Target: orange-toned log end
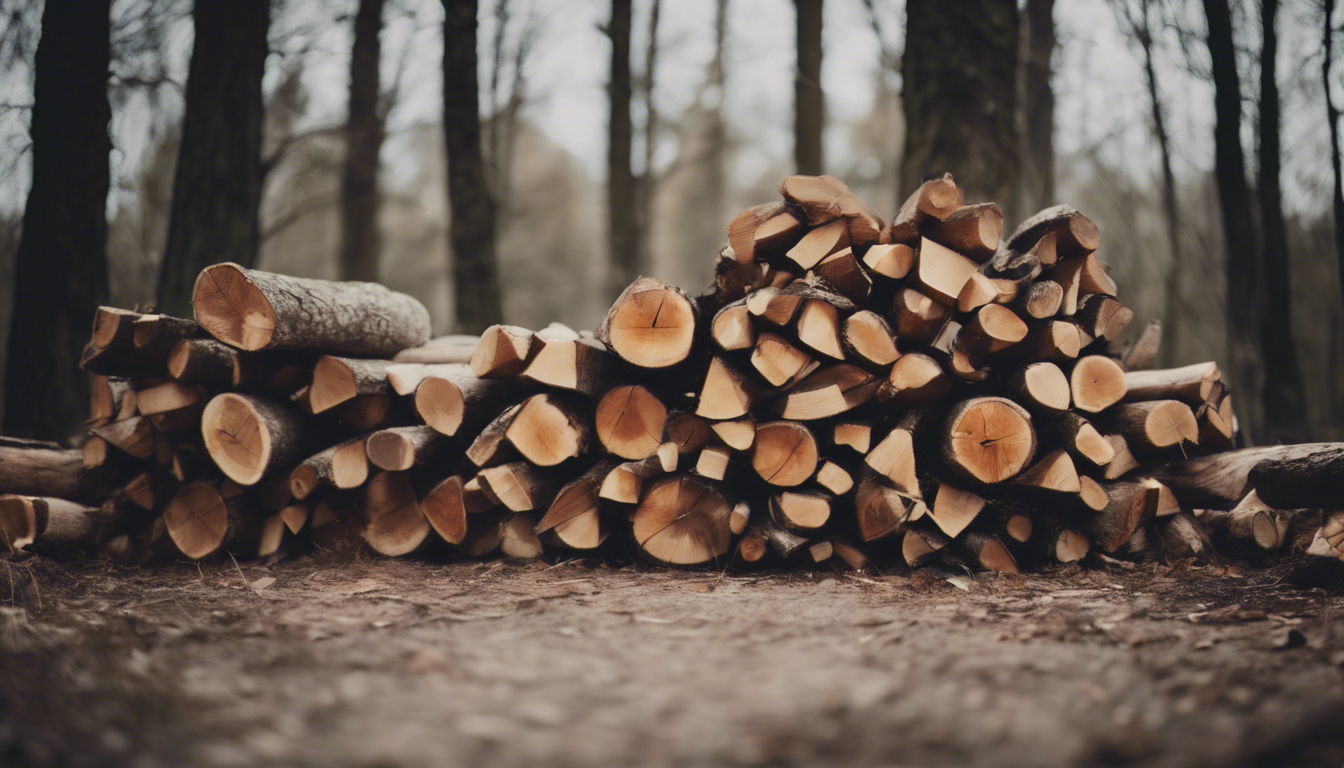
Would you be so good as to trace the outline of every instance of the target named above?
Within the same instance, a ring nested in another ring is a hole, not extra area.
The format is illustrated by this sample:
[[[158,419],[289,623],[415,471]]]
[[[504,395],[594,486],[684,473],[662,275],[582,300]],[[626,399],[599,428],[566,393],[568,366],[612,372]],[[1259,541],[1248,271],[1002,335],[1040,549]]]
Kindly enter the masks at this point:
[[[709,562],[727,554],[731,545],[730,506],[720,494],[704,483],[685,475],[665,477],[652,484],[634,513],[632,520],[633,534],[638,545],[650,556],[665,563],[687,565]]]
[[[653,278],[640,278],[623,292],[613,305],[598,332],[598,337],[623,359],[636,366],[647,368],[664,368],[682,362],[689,354],[694,341],[696,322],[695,310],[690,301],[682,292]]]
[[[26,497],[14,495],[0,496],[0,543],[4,543],[6,550],[16,550],[33,543],[38,533],[36,514],[32,501]]]
[[[211,484],[202,482],[185,484],[169,502],[163,513],[166,529],[173,542],[182,554],[193,559],[198,559],[214,552],[222,545],[228,528],[228,512],[223,498]]]
[[[601,444],[611,453],[622,458],[632,460],[646,458],[654,453],[662,441],[662,437],[667,419],[667,409],[663,402],[645,387],[638,385],[625,385],[608,391],[598,403],[595,414],[596,433]]]
[[[810,478],[817,468],[818,460],[817,442],[809,429],[804,425],[790,421],[778,421],[758,425],[751,458],[752,467],[767,482],[773,485],[787,487],[797,486]]]
[[[463,492],[464,479],[459,476],[450,476],[432,487],[420,500],[421,511],[433,530],[445,541],[451,544],[460,544],[467,533],[467,513]]]
[[[1025,468],[1035,453],[1036,437],[1028,413],[1013,401],[997,397],[984,397],[964,401],[954,406],[948,420],[942,443],[943,459],[949,467],[982,483],[998,483],[1013,477]]]
[[[236,264],[222,263],[205,268],[197,279],[193,294],[193,306],[196,321],[214,337],[230,345],[245,350],[257,350],[267,347],[276,329],[276,314],[269,300],[248,278],[243,268]]]

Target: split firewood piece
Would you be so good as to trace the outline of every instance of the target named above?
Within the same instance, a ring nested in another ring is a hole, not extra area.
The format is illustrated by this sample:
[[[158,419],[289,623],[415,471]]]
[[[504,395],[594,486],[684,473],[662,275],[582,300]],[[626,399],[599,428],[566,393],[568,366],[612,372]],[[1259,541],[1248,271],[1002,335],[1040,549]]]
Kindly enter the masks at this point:
[[[1179,400],[1196,407],[1211,400],[1222,386],[1220,369],[1216,362],[1205,362],[1172,369],[1130,371],[1124,375],[1127,390],[1124,402],[1156,400]]]
[[[431,527],[421,508],[419,498],[409,475],[403,472],[378,472],[368,482],[365,494],[363,538],[374,551],[387,556],[403,556],[420,548],[429,538]]]
[[[476,429],[494,412],[498,410],[516,389],[503,381],[476,377],[459,365],[425,365],[414,375],[423,377],[414,386],[414,409],[424,423],[442,433],[451,436]],[[390,380],[396,375],[389,369]],[[397,388],[395,380],[392,387]]]
[[[394,364],[389,361],[338,357],[323,354],[314,366],[311,385],[308,390],[307,401],[312,413],[317,414],[327,411],[360,395],[388,393],[392,391],[388,381],[388,371]]]
[[[864,255],[863,262],[871,270],[874,275],[891,280],[898,280],[907,276],[915,264],[916,258],[915,250],[911,246],[904,243],[872,245]]]
[[[979,570],[1016,574],[1020,572],[1016,561],[1008,549],[997,536],[979,531],[970,531],[957,542],[957,546],[968,559]]]
[[[746,379],[743,374],[721,357],[716,356],[711,359],[707,372],[700,388],[695,414],[707,419],[736,419],[746,415],[754,400]]]
[[[956,307],[958,298],[966,284],[978,270],[976,263],[969,258],[924,237],[920,242],[917,263],[910,276],[914,285],[927,295],[947,307]]]
[[[156,314],[147,314],[135,319],[132,324],[132,337],[137,356],[147,359],[165,359],[173,347],[183,340],[202,337],[206,335],[196,321],[188,319]]]
[[[1156,490],[1138,482],[1115,482],[1105,487],[1109,501],[1105,509],[1093,516],[1076,520],[1072,524],[1089,537],[1094,546],[1107,553],[1113,553],[1130,538],[1142,519],[1150,515],[1150,511],[1156,502]]]
[[[956,337],[956,345],[973,358],[978,358],[992,355],[1007,349],[1020,342],[1028,335],[1028,327],[1017,314],[1003,305],[988,304],[981,307],[963,327]]]
[[[625,361],[642,368],[665,368],[683,362],[692,350],[696,329],[696,312],[690,300],[682,291],[655,278],[641,276],[621,293],[596,331],[596,337]]]
[[[113,511],[56,498],[12,495],[0,495],[0,544],[9,550],[30,547],[47,551],[93,555],[102,541],[109,537],[111,528],[116,525],[118,515]]]
[[[1166,485],[1151,477],[1144,477],[1136,480],[1151,490],[1152,494],[1150,501],[1149,515],[1153,517],[1162,517],[1176,514],[1182,511],[1179,501],[1171,490]]]
[[[1032,522],[1031,511],[1016,504],[1003,500],[999,500],[988,503],[989,510],[981,520],[988,520],[993,516],[992,527],[1007,536],[1007,540],[1019,544],[1024,544],[1030,541],[1035,527]],[[1103,490],[1102,495],[1104,507],[1105,499]]]
[[[856,195],[840,180],[832,176],[809,176],[794,175],[785,178],[781,184],[780,193],[788,203],[798,207],[804,215],[806,225],[814,227],[839,217],[846,220],[850,239],[858,246],[876,244],[881,238],[885,225],[873,210]]]
[[[1061,257],[1075,257],[1090,254],[1100,246],[1099,230],[1090,219],[1070,206],[1058,205],[1041,211],[1022,222],[1007,241],[1007,248],[1021,252],[1028,250],[1038,241],[1048,234],[1055,234],[1055,248]]]
[[[77,449],[64,449],[52,442],[0,436],[0,493],[65,498],[74,501],[100,501],[111,491],[117,477],[111,466],[103,467],[104,462],[86,466],[84,451]],[[105,450],[107,444],[100,438],[90,438],[90,442],[100,443]]]
[[[748,529],[738,540],[737,556],[745,563],[752,564],[762,561],[768,550],[767,538],[755,529]]]
[[[422,514],[435,533],[449,544],[460,544],[465,537],[468,527],[467,517],[468,513],[464,493],[464,478],[458,474],[444,479],[434,485],[420,498],[419,503]]]
[[[806,551],[809,544],[809,539],[792,532],[780,525],[767,515],[755,515],[751,520],[743,541],[758,541],[778,558],[787,561]],[[765,552],[756,553],[753,545],[743,557],[756,557],[751,562],[759,561]]]
[[[1184,442],[1197,444],[1199,429],[1192,411],[1188,405],[1176,400],[1158,400],[1153,401],[1118,404],[1108,411],[1108,416],[1117,431],[1125,437],[1130,446],[1137,445],[1150,450],[1177,446]]]
[[[1082,340],[1077,326],[1069,322],[1056,320],[1043,323],[1030,328],[1025,338],[1012,349],[1011,356],[1027,360],[1060,363],[1067,363],[1077,359],[1082,346]]]
[[[309,536],[316,548],[334,552],[348,553],[363,549],[365,544],[362,534],[364,525],[362,514],[364,495],[362,491],[340,490],[325,494],[312,507]]]
[[[1253,489],[1236,507],[1229,511],[1219,510],[1205,510],[1199,517],[1200,521],[1211,528],[1222,532],[1234,539],[1253,544],[1262,550],[1271,551],[1278,549],[1282,543],[1275,517],[1277,513],[1262,501]]]
[[[482,483],[480,476],[476,475],[465,479],[462,487],[463,501],[466,512],[470,514],[477,514],[493,510],[501,506],[499,498],[493,493],[489,487]]]
[[[740,535],[746,530],[751,518],[751,505],[745,500],[734,505],[730,513],[729,524],[730,530],[733,535]]]
[[[737,451],[744,451],[749,449],[755,440],[756,423],[750,417],[737,420],[713,422],[710,426],[714,433],[730,448]]]
[[[715,480],[723,480],[727,472],[732,453],[731,449],[724,445],[709,445],[702,449],[694,467],[691,471],[700,476]]]
[[[243,553],[254,552],[260,537],[263,520],[251,509],[246,495],[225,498],[213,484],[205,482],[192,482],[183,485],[166,506],[163,515],[168,535],[181,553],[190,559],[199,559],[221,549]]]
[[[1103,486],[1096,480],[1086,475],[1079,475],[1079,482],[1080,488],[1078,496],[1086,507],[1094,512],[1099,512],[1105,508],[1109,502],[1109,498]]]
[[[1316,532],[1305,554],[1314,556],[1327,557],[1344,560],[1344,511],[1336,510],[1323,512],[1322,525]]]
[[[599,490],[608,475],[615,465],[611,462],[600,461],[579,477],[566,485],[561,489],[536,527],[536,534],[549,534],[562,544],[574,549],[594,549],[602,544],[611,533],[611,527],[601,512]]]
[[[394,363],[386,367],[386,375],[390,388],[396,395],[403,396],[414,395],[418,387],[423,381],[432,376],[454,379],[475,378],[471,373],[468,364],[440,364]]]
[[[259,558],[268,558],[276,555],[280,550],[287,536],[288,530],[281,515],[277,512],[266,517],[263,522],[260,537],[254,555]]]
[[[174,380],[146,388],[137,390],[136,395],[137,410],[144,416],[165,413],[188,407],[196,404],[204,399],[205,393],[202,388],[184,385]]]
[[[213,339],[192,338],[179,341],[167,354],[167,369],[170,376],[179,381],[211,387],[234,387],[238,386],[239,350]]]
[[[143,316],[139,313],[114,307],[100,306],[95,312],[90,340],[82,351],[80,362],[81,368],[90,373],[105,375],[124,375],[128,373],[142,373],[144,372],[123,370],[133,367],[129,361],[134,357],[133,340],[135,320]]]
[[[1080,294],[1093,294],[1114,297],[1118,292],[1117,284],[1109,275],[1109,267],[1094,255],[1088,255],[1082,259],[1082,263],[1079,272],[1079,283]]]
[[[897,338],[917,344],[929,344],[949,320],[950,312],[947,307],[924,294],[911,288],[904,288],[896,292],[892,310],[895,320]]]
[[[1099,294],[1088,294],[1080,297],[1074,319],[1087,334],[1095,338],[1110,341],[1118,339],[1133,319],[1135,313],[1114,298]]]
[[[1053,413],[1041,412],[1035,417],[1039,436],[1046,445],[1059,447],[1091,465],[1099,467],[1108,466],[1117,458],[1118,450],[1112,439],[1102,435],[1091,422],[1071,410]],[[1120,448],[1129,452],[1122,436],[1114,436],[1119,438]],[[1133,461],[1132,469],[1138,463]]]
[[[910,529],[905,531],[902,540],[902,557],[908,567],[913,569],[934,563],[939,559],[939,550],[930,545],[922,532]]]
[[[812,359],[809,354],[793,345],[789,340],[777,334],[767,332],[759,335],[750,358],[751,366],[773,387],[784,387],[796,381],[814,367]]]
[[[532,331],[517,326],[503,325],[492,325],[483,333],[471,357],[470,363],[473,374],[481,378],[513,378],[521,374],[526,367],[534,336]]]
[[[598,439],[607,451],[621,458],[632,460],[642,459],[652,455],[661,443],[668,415],[667,408],[661,400],[646,388],[640,385],[624,385],[610,390],[599,400],[595,413],[595,426]]]
[[[783,203],[771,203],[752,207],[734,217],[727,227],[727,240],[735,259],[740,262],[749,262],[780,254],[797,242],[802,230],[801,222],[787,211]]]
[[[988,261],[998,249],[1003,229],[1003,212],[995,203],[978,203],[959,207],[944,216],[931,222],[928,228],[928,237],[980,263]]]
[[[711,325],[711,336],[719,347],[725,351],[732,351],[751,348],[755,344],[756,336],[754,327],[750,321],[751,316],[745,299],[726,306],[715,315]]]
[[[816,473],[816,481],[818,485],[836,496],[842,496],[850,491],[854,486],[854,479],[850,471],[834,461],[824,460]]]
[[[483,486],[511,511],[518,512],[544,508],[551,503],[559,487],[556,476],[529,463],[519,461],[481,469],[477,476]]]
[[[91,426],[102,426],[113,421],[123,420],[136,415],[136,393],[130,382],[123,378],[103,376],[94,374],[90,376],[90,401],[89,416],[85,423]]]
[[[375,283],[329,281],[291,277],[248,269],[230,262],[207,266],[196,282],[193,299],[196,322],[217,339],[244,350],[277,349],[316,349],[338,354],[372,357],[388,357],[404,349],[424,344],[431,337],[429,311],[418,300]]]
[[[850,248],[845,248],[827,257],[817,264],[813,272],[833,287],[838,293],[857,305],[863,305],[869,300],[873,286],[873,281]]]
[[[1127,388],[1127,377],[1120,365],[1111,358],[1101,355],[1089,355],[1079,358],[1074,365],[1070,375],[1070,385],[1074,407],[1085,412],[1097,413],[1125,399]]]
[[[404,471],[416,466],[425,465],[447,453],[453,446],[451,439],[428,426],[414,426],[388,428],[374,432],[366,440],[366,450],[368,461],[378,468],[388,471]]]
[[[1059,563],[1069,563],[1081,561],[1091,550],[1091,540],[1085,535],[1071,529],[1063,528],[1057,534],[1052,547],[1052,555]]]
[[[733,249],[726,247],[719,252],[715,264],[713,281],[696,299],[697,306],[707,315],[728,304],[741,300],[749,293],[767,284],[767,278],[770,268],[767,262],[734,260]]]
[[[749,314],[775,325],[785,326],[792,322],[804,299],[803,295],[795,293],[790,294],[777,287],[767,287],[747,295],[746,304]]]
[[[1147,370],[1153,368],[1157,360],[1162,340],[1163,333],[1161,321],[1155,320],[1149,322],[1138,339],[1125,357],[1124,362],[1127,369],[1131,371]]]
[[[827,301],[814,299],[809,299],[804,302],[795,322],[795,328],[799,341],[818,353],[836,360],[843,360],[845,356],[840,339],[840,330],[841,322],[839,312],[835,305]]]
[[[928,402],[941,397],[951,390],[952,381],[937,360],[923,353],[911,353],[902,356],[894,363],[885,381],[880,384],[876,394],[880,401],[906,405]]]
[[[501,525],[501,539],[499,547],[501,552],[505,557],[519,559],[535,559],[543,555],[544,547],[535,530],[540,515],[535,512],[516,512],[506,516]]]
[[[589,337],[569,338],[568,329],[553,330],[549,328],[535,333],[529,362],[520,378],[553,387],[573,391],[592,396],[604,391],[609,384],[608,380],[612,362],[611,356],[601,342]]]
[[[1209,450],[1225,450],[1231,447],[1236,429],[1236,424],[1231,395],[1223,395],[1216,407],[1211,403],[1205,403],[1196,410],[1196,416],[1200,427],[1199,444]]]
[[[1029,414],[1020,406],[1008,399],[996,397],[980,397],[963,401],[953,406],[944,426],[940,446],[942,461],[953,473],[980,483],[994,484],[1015,476],[1029,464],[1035,453],[1036,437]]]
[[[1000,287],[994,280],[978,271],[971,275],[958,296],[956,304],[956,309],[961,312],[968,313],[992,302],[999,303],[1007,302],[995,302],[1001,295]]]
[[[891,328],[881,316],[871,310],[862,310],[851,315],[845,319],[841,335],[843,346],[851,358],[861,364],[881,368],[891,364],[901,355],[896,346]]]
[[[865,457],[865,463],[878,473],[892,482],[898,490],[913,497],[920,497],[921,493],[916,471],[916,463],[914,447],[914,434],[922,415],[915,412],[909,414],[888,433]]]
[[[715,437],[710,421],[693,413],[683,411],[670,414],[665,429],[665,439],[673,443],[680,454],[688,454],[697,453]]]
[[[792,387],[784,397],[779,411],[782,418],[805,421],[831,417],[852,409],[870,401],[875,397],[878,389],[886,380],[859,367],[847,364],[839,364],[817,370]]]
[[[842,422],[834,425],[832,431],[832,441],[838,447],[847,447],[864,456],[870,451],[872,434],[872,424],[865,422]]]
[[[513,513],[505,509],[493,509],[469,519],[467,534],[455,549],[464,557],[473,558],[483,558],[499,550],[504,538],[504,525]]]
[[[769,501],[771,513],[779,524],[795,533],[810,534],[820,530],[831,519],[833,498],[826,494],[815,492],[782,492],[771,496]]]
[[[369,474],[365,438],[360,437],[334,445],[305,459],[290,472],[290,491],[295,499],[304,500],[311,496],[315,490],[327,486],[339,489],[355,488],[364,484]]]
[[[653,559],[670,564],[690,565],[708,562],[728,554],[731,544],[731,506],[720,493],[704,481],[685,475],[675,475],[656,480],[645,494],[632,516],[633,535],[638,546]]]
[[[987,503],[985,499],[973,493],[961,489],[947,483],[937,485],[930,514],[935,524],[949,537],[955,537],[961,534],[980,513]]]
[[[1103,437],[1113,449],[1114,457],[1108,462],[1103,477],[1107,480],[1117,480],[1129,472],[1139,467],[1140,463],[1128,447],[1128,441],[1121,434],[1108,434]]]
[[[1071,391],[1069,382],[1060,368],[1052,362],[1029,363],[1031,364],[1011,370],[1005,377],[1005,388],[1019,403],[1025,405],[1029,410],[1038,409],[1053,411],[1066,411],[1071,403]]]
[[[1295,455],[1272,455],[1254,466],[1247,475],[1261,498],[1278,509],[1295,509],[1309,507],[1332,509],[1344,508],[1344,443],[1316,444],[1316,451]]]
[[[1048,280],[1039,280],[1031,283],[1006,305],[1021,316],[1042,319],[1052,317],[1059,313],[1064,299],[1064,289],[1059,283]]]
[[[626,462],[612,467],[602,480],[598,492],[599,498],[622,504],[636,504],[641,496],[644,484],[647,480],[674,472],[677,468],[679,453],[675,443],[668,442],[661,445],[653,455],[643,460]]]
[[[155,434],[150,422],[146,417],[136,416],[131,418],[112,422],[100,427],[95,427],[91,431],[106,444],[111,445],[137,459],[145,459],[155,454]],[[90,465],[90,453],[87,442],[84,458],[86,466],[99,466],[102,462]]]
[[[1065,450],[1059,449],[1047,454],[1011,481],[1013,486],[1062,494],[1079,494],[1081,490],[1080,477],[1073,461]]]
[[[201,425],[205,449],[220,470],[230,479],[243,485],[254,485],[270,472],[288,470],[305,456],[310,446],[309,439],[310,425],[290,408],[280,403],[262,398],[231,393],[224,393],[212,398],[203,412]]]
[[[891,241],[896,242],[911,242],[918,238],[923,223],[931,219],[943,219],[961,206],[963,198],[963,191],[956,186],[951,174],[947,173],[941,178],[924,182],[903,204],[891,222]]]
[[[797,244],[787,251],[786,258],[800,270],[810,270],[825,258],[830,255],[851,247],[848,223],[843,219],[836,219],[811,230],[800,239]]]
[[[1077,312],[1082,280],[1081,273],[1086,263],[1085,259],[1071,259],[1058,263],[1044,273],[1043,280],[1054,282],[1060,286],[1062,293],[1061,303],[1059,313],[1066,316],[1072,316]]]
[[[817,443],[810,430],[803,424],[792,421],[776,421],[758,425],[751,456],[752,467],[767,483],[777,486],[790,487],[797,486],[811,477],[816,470],[819,458]]]
[[[392,357],[393,362],[400,363],[433,365],[448,364],[470,364],[480,340],[479,336],[457,334],[432,338],[422,345],[402,350]]]
[[[854,499],[855,521],[858,534],[865,544],[902,531],[907,515],[907,497],[886,483],[881,475],[870,467],[860,468]]]
[[[537,466],[553,466],[583,453],[587,448],[590,433],[587,419],[581,416],[577,409],[554,394],[542,393],[528,398],[506,428],[505,437],[522,456]]]

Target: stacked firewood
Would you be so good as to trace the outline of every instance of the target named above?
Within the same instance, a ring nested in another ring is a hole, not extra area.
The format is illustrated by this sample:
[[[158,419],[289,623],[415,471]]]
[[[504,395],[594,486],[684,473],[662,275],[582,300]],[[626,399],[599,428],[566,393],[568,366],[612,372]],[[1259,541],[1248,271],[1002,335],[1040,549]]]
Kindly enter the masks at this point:
[[[1344,454],[1333,444],[1238,450],[1230,390],[1214,362],[1152,371],[1161,329],[1152,324],[1130,345],[1123,338],[1134,313],[1118,301],[1093,221],[1066,205],[1040,212],[1003,239],[1003,214],[993,203],[967,204],[950,176],[925,182],[887,222],[832,177],[786,178],[781,202],[747,210],[732,220],[711,287],[695,297],[647,276],[626,288],[594,333],[494,325],[481,336],[431,339],[428,313],[416,300],[376,285],[297,279],[220,263],[203,271],[195,287],[194,320],[100,308],[83,361],[94,378],[88,438],[79,452],[15,440],[0,445],[0,529],[7,544],[104,554],[126,560],[228,553],[252,559],[309,546],[400,555],[437,548],[476,558],[497,552],[520,558],[565,551],[678,564],[834,563],[855,568],[904,564],[1005,571],[1103,554],[1145,558],[1179,540],[1195,551],[1213,536],[1260,550],[1278,550],[1287,537],[1289,509],[1329,506]],[[1344,518],[1329,518],[1314,548],[1341,546]]]

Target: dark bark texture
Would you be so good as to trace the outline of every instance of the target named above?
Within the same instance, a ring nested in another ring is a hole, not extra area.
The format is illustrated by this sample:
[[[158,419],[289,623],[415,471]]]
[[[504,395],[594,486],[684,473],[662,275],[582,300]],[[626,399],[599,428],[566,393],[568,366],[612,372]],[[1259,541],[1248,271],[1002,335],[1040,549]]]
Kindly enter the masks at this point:
[[[15,264],[13,317],[9,342],[4,431],[13,436],[67,439],[77,430],[88,403],[88,383],[78,365],[96,307],[107,301],[106,213],[111,145],[108,132],[111,113],[107,92],[109,70],[110,0],[90,0],[76,3],[49,2],[45,5],[35,64],[34,99],[30,128],[32,143],[32,183],[24,212],[23,227]]]
[[[351,57],[347,120],[345,133],[346,155],[343,171],[341,198],[341,219],[342,233],[340,263],[341,279],[374,282],[379,280],[381,238],[378,223],[378,201],[377,176],[385,126],[380,103],[380,41],[384,0],[360,0],[354,23],[354,40]]]
[[[611,41],[612,57],[607,88],[610,107],[607,155],[608,236],[610,284],[607,291],[614,297],[639,275],[641,267],[640,259],[637,185],[632,166],[633,126],[631,116],[632,93],[631,54],[632,0],[611,0],[611,17],[605,30]]]
[[[157,295],[159,312],[190,317],[193,287],[198,273],[209,264],[229,261],[248,267],[255,265],[259,242],[259,210],[264,174],[261,156],[263,115],[262,84],[268,52],[269,0],[196,0],[193,12],[195,40],[189,67],[180,151],[175,171],[168,237],[160,269]]]
[[[477,0],[445,0],[443,81],[444,95],[444,130],[447,150],[453,285],[458,329],[470,333],[479,333],[490,325],[502,322],[502,306],[496,254],[494,199],[486,181],[482,154],[477,55]]]
[[[1021,195],[1017,211],[1007,211],[1014,220],[1019,220],[1036,211],[1056,203],[1053,172],[1054,154],[1053,146],[1054,96],[1050,81],[1052,70],[1051,63],[1056,44],[1053,16],[1054,0],[1028,0],[1021,13],[1019,77],[1020,90],[1019,109],[1021,120],[1023,162],[1021,174]]]
[[[1341,290],[1344,294],[1344,171],[1341,167],[1341,155],[1339,129],[1340,111],[1333,98],[1331,89],[1332,85],[1333,45],[1334,30],[1332,23],[1335,7],[1335,0],[1324,0],[1323,43],[1324,56],[1322,64],[1322,75],[1331,144],[1330,157],[1333,174],[1333,211],[1336,254],[1338,261]]]
[[[1016,124],[1016,68],[1019,40],[1017,3],[1012,0],[970,0],[953,4],[936,0],[912,0],[907,3],[907,41],[902,63],[904,109],[908,124],[900,184],[902,190],[916,189],[923,179],[951,172],[965,191],[966,202],[995,201],[1007,211],[1018,210],[1015,203],[1021,162]]]
[[[796,16],[796,37],[797,59],[795,77],[795,172],[804,175],[820,175],[824,173],[823,137],[825,124],[825,104],[821,81],[822,49],[823,0],[795,0]]]

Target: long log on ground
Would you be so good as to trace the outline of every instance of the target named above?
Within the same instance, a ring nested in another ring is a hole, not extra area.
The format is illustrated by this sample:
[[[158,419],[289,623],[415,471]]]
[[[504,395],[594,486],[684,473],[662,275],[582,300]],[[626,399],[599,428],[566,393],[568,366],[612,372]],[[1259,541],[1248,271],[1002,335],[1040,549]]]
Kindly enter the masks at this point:
[[[262,398],[225,392],[208,402],[202,417],[202,431],[206,450],[214,462],[227,477],[243,485],[253,485],[269,473],[281,470],[287,471],[303,458],[311,448],[310,425],[297,412],[283,404]]]
[[[729,551],[732,539],[730,526],[731,506],[721,494],[704,481],[682,474],[660,479],[654,482],[645,494],[632,518],[633,535],[638,546],[655,560],[671,564],[689,565],[705,563],[726,555]]]
[[[696,311],[689,298],[680,290],[654,278],[640,277],[620,294],[596,331],[596,337],[625,361],[642,368],[665,368],[683,362],[689,355],[696,337]]]
[[[277,349],[315,349],[337,354],[370,357],[389,357],[402,350],[424,344],[430,339],[430,318],[427,310],[418,300],[374,283],[328,281],[284,276],[222,263],[206,268],[198,278],[193,295],[194,318],[207,332],[224,342],[244,350]]]
[[[1267,457],[1252,467],[1247,477],[1264,502],[1278,509],[1296,509],[1310,507],[1330,509],[1344,509],[1344,443],[1315,444],[1316,450],[1306,453],[1290,455],[1278,455]],[[1289,446],[1293,448],[1302,448],[1306,446]]]
[[[0,436],[0,492],[21,495],[52,497],[91,502],[101,500],[112,490],[116,473],[111,465],[101,465],[90,468],[85,466],[83,451],[76,449],[62,449],[55,443]]]
[[[109,524],[116,522],[116,514],[60,498],[0,494],[0,543],[10,550],[28,547],[55,553],[92,555],[106,536]]]

